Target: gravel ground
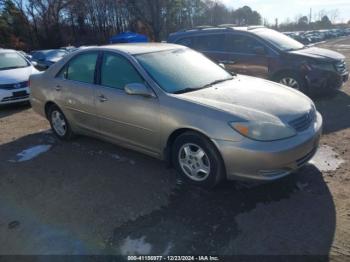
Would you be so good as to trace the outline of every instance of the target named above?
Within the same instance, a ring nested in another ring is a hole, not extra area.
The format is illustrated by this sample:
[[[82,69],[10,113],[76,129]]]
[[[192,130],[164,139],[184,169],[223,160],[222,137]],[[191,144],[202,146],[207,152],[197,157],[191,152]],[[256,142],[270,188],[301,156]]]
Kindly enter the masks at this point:
[[[27,106],[13,106],[0,108],[0,254],[197,254],[322,255],[327,259],[342,261],[350,255],[350,81],[335,96],[316,99],[317,107],[324,117],[325,125],[320,151],[312,163],[293,175],[270,184],[255,184],[227,182],[212,192],[177,183],[175,173],[159,161],[120,147],[85,137],[80,137],[70,144],[56,140],[50,131],[47,121],[38,116]],[[321,45],[345,54],[350,65],[350,38],[342,38]]]

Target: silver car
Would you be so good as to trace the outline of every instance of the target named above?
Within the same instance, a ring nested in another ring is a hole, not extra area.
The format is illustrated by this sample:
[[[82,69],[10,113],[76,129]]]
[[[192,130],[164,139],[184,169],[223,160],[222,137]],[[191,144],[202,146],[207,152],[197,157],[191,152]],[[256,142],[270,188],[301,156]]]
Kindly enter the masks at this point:
[[[30,80],[31,88],[31,102],[35,111],[48,119],[55,134],[62,139],[71,139],[74,134],[91,135],[149,155],[170,162],[184,178],[200,186],[212,187],[224,179],[239,179],[272,180],[286,176],[306,164],[314,155],[318,146],[322,128],[322,117],[316,110],[312,101],[300,92],[279,84],[265,80],[241,75],[233,75],[199,53],[182,46],[167,44],[123,44],[89,48],[70,54],[49,68],[45,73],[32,76]]]

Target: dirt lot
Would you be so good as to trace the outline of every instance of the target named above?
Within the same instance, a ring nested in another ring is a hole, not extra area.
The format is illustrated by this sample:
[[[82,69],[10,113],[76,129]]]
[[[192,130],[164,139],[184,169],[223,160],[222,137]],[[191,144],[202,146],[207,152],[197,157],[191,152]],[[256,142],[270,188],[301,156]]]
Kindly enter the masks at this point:
[[[253,184],[229,182],[210,192],[177,183],[176,175],[161,162],[134,152],[90,138],[81,137],[70,143],[60,142],[53,137],[46,120],[38,116],[27,106],[0,108],[0,254],[183,254],[256,254],[273,255],[277,254],[318,255],[331,256],[332,260],[344,261],[350,253],[350,81],[341,91],[335,97],[316,99],[317,107],[324,117],[325,125],[320,152],[314,160],[296,174],[270,184]],[[322,44],[323,46],[346,54],[350,66],[350,37]]]

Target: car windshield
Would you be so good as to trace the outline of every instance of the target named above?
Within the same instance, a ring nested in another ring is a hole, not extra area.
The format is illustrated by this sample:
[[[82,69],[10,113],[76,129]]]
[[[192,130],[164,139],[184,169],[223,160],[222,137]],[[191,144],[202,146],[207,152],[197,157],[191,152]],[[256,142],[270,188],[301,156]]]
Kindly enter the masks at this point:
[[[284,51],[288,51],[301,49],[304,48],[304,45],[288,36],[271,29],[267,29],[265,28],[263,29],[258,29],[254,30],[254,33],[269,42],[273,45],[280,50]]]
[[[169,93],[181,93],[195,90],[207,87],[216,83],[232,79],[232,75],[210,60],[203,55],[192,50],[186,48],[182,49],[170,50],[151,53],[142,54],[134,56],[149,74],[158,84],[162,89]]]
[[[0,53],[0,70],[6,70],[20,68],[28,67],[29,65],[29,64],[22,56],[15,52],[8,52],[4,53]]]

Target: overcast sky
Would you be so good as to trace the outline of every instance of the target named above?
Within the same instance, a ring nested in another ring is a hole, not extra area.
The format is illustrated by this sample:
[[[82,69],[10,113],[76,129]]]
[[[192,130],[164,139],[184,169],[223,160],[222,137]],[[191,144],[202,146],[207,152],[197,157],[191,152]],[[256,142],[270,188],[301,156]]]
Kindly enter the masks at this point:
[[[247,5],[261,14],[263,18],[267,18],[270,22],[274,22],[275,18],[278,18],[280,23],[284,21],[289,17],[293,22],[295,18],[300,14],[309,16],[310,8],[312,8],[313,15],[313,19],[318,18],[318,15],[321,10],[329,11],[339,9],[338,22],[347,22],[350,18],[350,0],[220,0],[229,7],[238,8]]]

